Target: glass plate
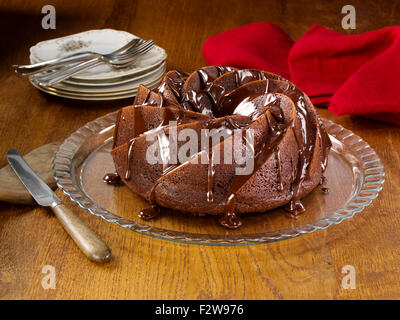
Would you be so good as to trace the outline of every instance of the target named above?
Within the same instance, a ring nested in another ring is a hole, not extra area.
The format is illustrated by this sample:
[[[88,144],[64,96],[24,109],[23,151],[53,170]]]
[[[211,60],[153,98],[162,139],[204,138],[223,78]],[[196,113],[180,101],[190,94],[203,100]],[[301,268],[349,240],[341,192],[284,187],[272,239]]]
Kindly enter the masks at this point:
[[[102,179],[105,173],[114,172],[114,166],[110,153],[116,114],[115,112],[94,120],[78,130],[64,141],[55,155],[53,162],[53,172],[58,185],[71,200],[94,215],[127,229],[149,236],[172,241],[196,244],[215,245],[237,245],[267,243],[296,237],[335,225],[361,211],[373,201],[381,190],[385,175],[383,166],[376,152],[364,141],[352,132],[329,120],[323,120],[333,145],[329,155],[328,165],[325,174],[327,181],[325,185],[330,191],[326,194],[318,187],[303,200],[306,212],[294,219],[281,209],[260,213],[243,215],[243,226],[235,230],[229,230],[219,225],[216,216],[200,217],[182,213],[164,212],[152,221],[144,221],[138,217],[138,211],[150,206],[147,201],[131,192],[125,185],[106,185]]]

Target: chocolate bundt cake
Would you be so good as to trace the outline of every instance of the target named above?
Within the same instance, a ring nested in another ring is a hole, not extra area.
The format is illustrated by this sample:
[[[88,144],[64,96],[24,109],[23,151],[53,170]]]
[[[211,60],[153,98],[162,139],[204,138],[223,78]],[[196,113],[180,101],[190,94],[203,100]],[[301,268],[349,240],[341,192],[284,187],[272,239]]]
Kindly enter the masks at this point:
[[[317,186],[323,177],[331,142],[320,119],[308,97],[293,84],[277,75],[257,70],[238,70],[234,68],[218,66],[207,66],[189,74],[170,70],[155,91],[141,86],[135,99],[134,105],[123,108],[118,113],[115,130],[112,153],[117,174],[131,190],[147,199],[153,205],[139,214],[144,218],[155,216],[160,206],[184,212],[219,215],[219,221],[224,227],[235,228],[241,225],[240,215],[251,212],[262,212],[283,206],[295,216],[305,210],[300,200]],[[197,135],[197,142],[189,148],[187,139]],[[251,170],[246,170],[243,158],[252,160]],[[157,161],[149,159],[148,154],[153,154]]]

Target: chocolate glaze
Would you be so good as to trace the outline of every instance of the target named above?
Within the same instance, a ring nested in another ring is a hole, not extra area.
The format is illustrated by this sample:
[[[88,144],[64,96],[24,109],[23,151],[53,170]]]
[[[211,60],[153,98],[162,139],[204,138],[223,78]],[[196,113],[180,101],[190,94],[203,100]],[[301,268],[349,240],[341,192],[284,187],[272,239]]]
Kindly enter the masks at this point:
[[[141,210],[138,214],[139,217],[144,220],[150,220],[154,218],[159,215],[160,211],[160,209],[158,206],[154,205],[151,206],[151,207]]]
[[[211,99],[212,99],[212,93],[209,92],[218,89],[213,87],[213,81],[222,75],[228,72],[232,72],[233,68],[221,66],[217,66],[215,67],[208,67],[201,69],[197,70],[198,77],[200,81],[199,90],[186,90],[182,96],[181,103],[185,105],[189,104],[193,110],[209,115],[213,115],[213,111]],[[215,74],[211,74],[211,70],[208,68],[212,68]]]
[[[292,130],[298,146],[298,163],[292,165],[292,197],[285,209],[295,216],[304,211],[300,198],[303,183],[308,179],[309,167],[314,153],[315,141],[319,139],[322,153],[321,166],[322,172],[326,168],[327,156],[331,143],[321,121],[316,115],[310,102],[299,89],[289,82],[282,93],[290,97],[296,106],[297,120],[290,125],[286,124],[278,99],[273,94],[269,94],[270,79],[277,80],[284,80],[277,76],[272,77],[261,71],[255,70],[234,70],[228,67],[217,66],[212,69],[203,68],[197,71],[198,79],[197,89],[191,89],[186,87],[191,78],[186,74],[177,71],[168,73],[164,82],[155,90],[146,97],[145,104],[151,104],[162,106],[165,102],[163,95],[168,87],[180,104],[179,108],[194,110],[215,117],[224,117],[217,119],[211,120],[206,123],[207,129],[216,128],[223,130],[231,130],[239,128],[245,128],[261,117],[265,117],[268,127],[268,132],[263,135],[262,140],[254,149],[254,168],[253,173],[246,175],[235,175],[226,195],[224,214],[220,217],[219,222],[227,228],[236,228],[242,225],[240,218],[236,213],[236,195],[244,184],[250,179],[272,154],[275,155],[277,178],[277,190],[282,192],[283,188],[279,143],[288,130]],[[159,211],[155,196],[155,189],[163,178],[184,164],[165,165],[162,174],[154,183],[149,193],[149,200],[152,207],[144,210],[138,215],[145,219],[151,218],[157,215]],[[134,137],[130,142],[127,156],[128,166],[125,176],[126,180],[130,179],[130,165],[136,137],[148,131],[144,126],[143,116],[139,113],[135,116]],[[209,203],[214,201],[213,190],[215,171],[213,147],[209,142],[206,198]],[[173,113],[164,107],[163,119],[157,130],[164,133],[163,127],[167,126],[169,121],[177,121],[178,126],[184,121],[185,113]],[[220,77],[229,76],[234,76],[234,88],[227,89],[221,84]],[[239,120],[231,116],[233,114],[242,115],[247,120]],[[253,102],[261,98],[265,102],[259,107]],[[163,148],[169,146],[159,145]]]
[[[161,83],[160,85],[155,91],[161,94],[163,94],[168,86],[171,91],[172,91],[176,98],[179,102],[182,100],[182,88],[184,84],[188,77],[188,74],[181,72],[174,70],[176,71],[168,72],[166,75],[166,81]]]
[[[265,134],[261,146],[256,146],[255,149],[254,169],[252,173],[248,175],[235,175],[235,176],[228,192],[226,199],[224,218],[224,225],[230,221],[237,221],[238,218],[232,218],[237,214],[235,213],[236,207],[236,194],[240,189],[258,170],[261,167],[274,151],[287,129],[287,127],[283,122],[281,110],[276,100],[269,104],[269,112],[262,115],[267,119],[269,134]],[[235,228],[241,225],[236,223],[230,226],[230,228]],[[276,118],[282,121],[282,122],[276,121]],[[273,114],[276,116],[271,116]]]
[[[238,228],[242,225],[242,221],[238,215],[232,210],[227,209],[229,210],[226,210],[224,215],[222,215],[219,219],[219,223],[223,226],[230,229],[234,229]],[[236,202],[236,200],[232,200],[231,198],[228,198],[228,203],[230,203],[226,206],[229,206],[229,204],[234,205]],[[233,193],[231,196],[233,199],[235,196]]]
[[[103,181],[107,183],[108,184],[119,184],[121,181],[121,179],[117,172],[113,172],[115,173],[108,173],[103,177]]]
[[[278,186],[277,184],[278,191],[282,191],[283,190],[283,186],[282,175],[281,168],[280,151],[278,146],[275,151],[275,158],[277,170],[278,176]]]
[[[321,187],[320,190],[325,194],[329,193],[329,189],[325,187]]]
[[[206,123],[206,129],[210,130],[217,129],[232,132],[233,130],[241,128],[250,124],[252,120],[244,118],[241,118],[239,122],[239,120],[229,116],[222,119],[222,121],[217,122],[213,121],[213,122],[210,121]],[[213,189],[215,173],[214,154],[212,142],[212,138],[209,134],[208,139],[208,143],[209,147],[207,152],[208,158],[208,173],[207,180],[208,184],[207,195],[207,202],[214,202]]]
[[[130,166],[132,161],[134,145],[137,137],[149,131],[144,126],[144,122],[142,110],[136,106],[135,111],[134,135],[133,133],[134,138],[130,140],[127,155],[127,169],[125,173],[125,179],[127,180],[131,179],[131,170]],[[187,120],[185,114],[182,110],[178,109],[173,112],[168,108],[163,108],[162,120],[158,127],[152,130],[163,132],[163,128],[167,126],[171,121],[176,121],[178,125],[181,124]],[[143,210],[139,213],[139,217],[146,219],[151,219],[159,214],[159,209],[156,204],[155,195],[154,191],[158,183],[156,180],[150,192],[150,196],[149,200],[152,206]],[[175,167],[172,165],[163,167],[163,172],[162,176],[166,175],[170,171]],[[164,147],[160,145],[160,148]]]
[[[259,70],[252,70],[246,69],[248,70],[239,70],[235,71],[235,79],[236,87],[238,87],[255,80],[267,80],[267,78],[264,72]]]
[[[143,118],[142,109],[135,107],[135,115],[134,131],[133,136],[135,137],[131,139],[130,142],[127,155],[127,169],[125,173],[125,179],[128,180],[131,178],[131,170],[130,166],[132,161],[133,151],[134,145],[137,137],[141,136],[141,135],[150,131],[144,125],[145,122]],[[158,127],[150,130],[159,131],[157,132],[161,133],[163,128],[167,126],[172,121],[176,121],[178,126],[188,120],[185,113],[180,109],[175,109],[175,113],[169,108],[163,108],[162,120]]]
[[[208,153],[208,173],[207,180],[208,184],[207,197],[207,201],[211,203],[212,202],[214,201],[213,189],[215,172],[214,155],[212,147],[210,147]],[[210,144],[210,136],[209,138],[209,146]]]
[[[231,131],[235,129],[241,128],[250,124],[252,119],[248,118],[243,118],[237,119],[228,116],[228,117],[217,119],[219,120],[210,120],[205,123],[205,128],[210,130],[214,129],[225,130],[229,130]],[[213,153],[213,147],[211,144],[211,136],[209,136],[209,142],[208,157],[209,157],[207,182],[208,180],[207,201],[209,202],[213,202],[213,185],[215,172],[215,168],[212,160],[214,156]],[[176,170],[186,163],[179,163],[177,164],[167,165],[164,169],[162,174],[155,182],[152,187],[150,191],[149,201],[154,207],[156,204],[155,191],[157,186],[162,180],[162,178]],[[164,145],[160,145],[160,148],[168,148],[168,146]],[[235,225],[240,226],[240,225],[236,223]],[[233,221],[233,217],[231,220]]]

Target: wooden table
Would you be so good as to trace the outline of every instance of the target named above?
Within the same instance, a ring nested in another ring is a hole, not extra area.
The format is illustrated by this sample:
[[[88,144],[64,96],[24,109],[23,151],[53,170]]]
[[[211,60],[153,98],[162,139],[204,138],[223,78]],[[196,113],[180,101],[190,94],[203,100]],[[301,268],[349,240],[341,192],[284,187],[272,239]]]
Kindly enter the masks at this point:
[[[271,244],[236,247],[219,247],[178,244],[138,235],[94,217],[79,209],[57,191],[66,204],[72,209],[110,245],[113,255],[112,261],[105,265],[97,265],[89,261],[79,251],[56,219],[46,209],[0,203],[0,299],[206,299],[281,299],[302,298],[323,299],[400,298],[400,169],[400,128],[354,116],[335,117],[326,110],[318,110],[322,116],[333,120],[360,135],[378,152],[385,166],[387,178],[379,198],[359,215],[337,226],[295,239]],[[57,14],[57,30],[41,30],[41,9],[48,1],[3,1],[0,5],[0,31],[2,42],[0,54],[0,166],[6,165],[5,154],[8,149],[15,148],[25,153],[46,143],[62,140],[85,123],[122,106],[131,104],[132,100],[97,103],[71,101],[46,95],[33,88],[26,79],[19,78],[10,70],[13,63],[28,63],[28,48],[39,41],[96,28],[112,28],[126,30],[145,38],[152,38],[168,52],[168,68],[190,71],[205,64],[201,54],[201,47],[206,37],[234,27],[256,21],[270,21],[279,25],[296,40],[313,24],[318,23],[341,32],[341,9],[345,2],[316,0],[276,1],[80,1],[53,1]],[[357,29],[349,32],[361,32],[400,23],[400,1],[372,1],[352,2],[357,8]],[[44,290],[41,284],[44,275],[41,269],[46,265],[53,265],[56,271],[56,290]],[[354,265],[356,272],[356,289],[343,289],[341,283],[344,276],[341,272],[344,265]]]

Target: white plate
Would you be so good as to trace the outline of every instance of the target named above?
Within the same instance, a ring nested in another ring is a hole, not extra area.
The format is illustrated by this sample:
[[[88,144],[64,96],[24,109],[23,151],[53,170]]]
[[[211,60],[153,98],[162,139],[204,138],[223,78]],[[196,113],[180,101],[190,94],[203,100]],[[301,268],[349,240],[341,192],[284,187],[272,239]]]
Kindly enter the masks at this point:
[[[38,89],[46,93],[57,96],[67,98],[78,100],[92,100],[96,101],[101,100],[113,100],[126,98],[135,96],[137,92],[138,88],[137,87],[129,90],[107,93],[84,93],[72,92],[52,87],[45,87],[41,86],[30,78],[30,83]],[[161,76],[153,81],[145,84],[148,88],[153,89],[158,85],[165,74],[161,74]]]
[[[32,64],[79,52],[88,51],[92,51],[104,54],[109,53],[116,50],[124,45],[134,38],[139,38],[127,32],[110,29],[101,29],[97,30],[92,30],[60,38],[40,42],[30,48],[30,60]],[[106,81],[112,79],[117,79],[129,75],[133,76],[151,68],[165,61],[167,56],[165,50],[155,45],[149,52],[139,57],[136,63],[126,68],[116,70],[107,65],[102,65],[88,70],[78,74],[71,79],[91,81],[91,80],[100,81]]]
[[[147,86],[163,76],[166,70],[165,62],[155,70],[138,78],[131,79],[131,80],[120,84],[105,86],[85,86],[68,83],[62,82],[50,87],[57,89],[70,92],[76,94],[83,93],[87,93],[106,94],[124,91],[136,89],[138,88],[140,84]]]
[[[74,88],[78,87],[84,90],[89,89],[102,90],[106,90],[114,87],[127,85],[137,81],[142,82],[146,79],[153,76],[158,77],[159,72],[165,72],[166,67],[166,63],[162,62],[161,64],[150,70],[148,72],[142,73],[134,77],[128,76],[120,78],[116,81],[103,82],[101,81],[97,82],[91,81],[92,82],[76,81],[71,81],[71,79],[64,80],[60,84],[54,85],[55,87],[61,84],[67,86],[74,87]]]

